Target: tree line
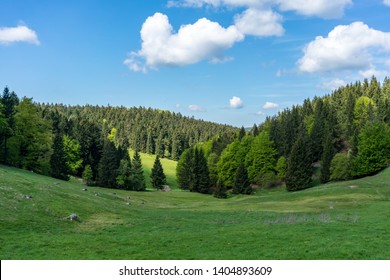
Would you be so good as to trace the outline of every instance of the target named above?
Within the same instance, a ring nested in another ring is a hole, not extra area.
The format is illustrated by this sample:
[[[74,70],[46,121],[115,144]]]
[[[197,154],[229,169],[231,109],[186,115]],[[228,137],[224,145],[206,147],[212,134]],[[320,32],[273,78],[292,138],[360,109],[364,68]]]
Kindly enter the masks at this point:
[[[178,182],[181,188],[204,193],[215,193],[217,197],[227,197],[220,193],[229,189],[234,193],[250,194],[255,187],[269,187],[283,185],[290,191],[305,189],[320,183],[325,183],[331,180],[346,180],[374,174],[389,165],[390,158],[390,80],[386,77],[382,84],[374,77],[342,87],[327,95],[304,100],[303,104],[285,110],[272,117],[268,117],[264,123],[256,125],[249,131],[242,128],[232,137],[221,134],[202,144],[198,144],[183,153],[178,163],[177,170]],[[204,175],[210,186],[195,189],[191,182]],[[196,154],[200,157],[205,157],[200,162],[207,162],[207,170],[201,172],[197,165]]]
[[[160,188],[167,182],[159,159],[163,157],[174,159],[178,159],[185,149],[199,142],[209,140],[217,132],[234,134],[236,128],[195,119],[166,111],[140,107],[132,108],[105,106],[68,106],[60,104],[45,104],[33,102],[32,98],[24,97],[20,99],[15,92],[11,91],[6,87],[0,97],[0,162],[9,165],[25,169],[64,180],[68,180],[70,175],[82,177],[87,184],[113,188],[119,188],[139,191],[145,189],[145,184],[141,159],[138,152],[144,152],[157,155],[155,165],[152,171],[153,187]],[[129,157],[128,149],[135,150],[133,158]]]

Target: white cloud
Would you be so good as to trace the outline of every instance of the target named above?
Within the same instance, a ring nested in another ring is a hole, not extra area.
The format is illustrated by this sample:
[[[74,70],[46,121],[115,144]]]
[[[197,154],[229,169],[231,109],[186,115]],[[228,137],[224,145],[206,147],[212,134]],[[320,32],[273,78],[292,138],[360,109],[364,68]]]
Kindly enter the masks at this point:
[[[390,33],[380,31],[370,28],[365,24],[361,22],[355,22],[349,25],[341,25],[337,26],[329,33],[327,37],[318,36],[315,40],[309,43],[304,50],[304,56],[298,62],[299,69],[304,72],[320,72],[347,69],[368,69],[372,67],[373,56],[379,52],[382,56],[386,53],[390,54]],[[381,60],[384,61],[383,57]]]
[[[279,107],[279,104],[278,104],[271,102],[267,102],[263,105],[263,109],[273,109]]]
[[[230,107],[236,109],[242,108],[244,105],[244,104],[240,97],[233,96],[230,100]]]
[[[347,85],[347,82],[343,80],[337,78],[331,81],[327,82],[326,82],[321,85],[321,88],[325,90],[334,90],[346,85]]]
[[[262,6],[267,3],[272,2],[272,0],[169,0],[167,6],[170,7],[191,7],[200,8],[204,6],[221,7],[221,6],[240,7],[251,7]]]
[[[143,25],[141,30],[142,48],[140,51],[130,53],[128,57],[124,62],[131,70],[144,72],[151,68],[157,68],[160,66],[182,66],[196,63],[205,60],[215,61],[215,59],[223,60],[223,51],[232,47],[234,43],[238,42],[244,39],[244,35],[234,26],[224,28],[217,23],[204,18],[200,19],[195,24],[182,25],[177,33],[175,34],[166,14],[156,13],[154,15],[147,18]],[[145,61],[144,65],[141,60]]]
[[[256,115],[261,116],[265,115],[265,113],[261,111],[257,111],[259,112],[255,113]]]
[[[284,34],[284,29],[281,23],[282,21],[282,17],[280,14],[276,13],[271,10],[262,10],[251,8],[249,8],[242,13],[235,16],[235,25],[242,33],[246,35],[259,36],[280,36]]]
[[[370,79],[373,75],[374,76],[380,79],[385,77],[389,75],[389,72],[382,70],[378,70],[373,67],[372,68],[365,70],[363,70],[359,71],[359,75],[360,75],[364,78]]]
[[[390,0],[384,0],[383,3],[384,5],[389,6],[390,6]]]
[[[191,111],[202,112],[206,111],[205,108],[202,107],[198,105],[192,104],[188,106],[188,109]]]
[[[275,0],[275,2],[279,4],[279,8],[283,11],[294,11],[300,14],[307,16],[317,16],[323,18],[339,18],[343,16],[345,8],[352,5],[352,0],[309,0],[311,1],[305,0]]]
[[[13,27],[0,27],[0,44],[10,44],[16,42],[25,42],[37,45],[41,44],[40,43],[37,36],[36,32],[23,25],[19,25],[21,26]]]

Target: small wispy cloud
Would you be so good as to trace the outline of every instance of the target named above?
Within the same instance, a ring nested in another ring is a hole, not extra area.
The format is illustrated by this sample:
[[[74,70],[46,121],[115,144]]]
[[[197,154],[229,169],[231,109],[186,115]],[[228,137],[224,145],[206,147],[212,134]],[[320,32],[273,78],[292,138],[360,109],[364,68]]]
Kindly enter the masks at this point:
[[[244,104],[243,100],[240,97],[234,96],[230,99],[230,108],[237,109],[243,108]]]
[[[267,110],[268,109],[273,109],[279,107],[279,104],[271,102],[266,102],[263,106],[262,108]]]
[[[0,27],[0,44],[9,44],[19,42],[24,42],[37,45],[40,45],[36,32],[32,30],[26,26],[22,25],[20,25],[16,27]]]
[[[188,106],[188,109],[191,111],[198,112],[202,112],[206,111],[206,109],[198,105],[192,104]]]

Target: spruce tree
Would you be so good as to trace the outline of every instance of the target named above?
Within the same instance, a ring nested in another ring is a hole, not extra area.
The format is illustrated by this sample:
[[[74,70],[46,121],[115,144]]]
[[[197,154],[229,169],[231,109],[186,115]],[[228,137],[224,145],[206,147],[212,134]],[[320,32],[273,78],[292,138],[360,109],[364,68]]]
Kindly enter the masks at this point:
[[[330,168],[331,162],[335,154],[335,151],[333,143],[333,139],[331,133],[330,128],[326,126],[325,131],[326,135],[324,136],[323,151],[322,157],[321,174],[321,178],[320,178],[322,183],[329,181],[330,177]]]
[[[133,190],[132,173],[132,165],[131,160],[128,153],[125,153],[123,157],[120,161],[120,163],[117,174],[116,181],[118,187],[127,190]]]
[[[86,165],[82,174],[82,178],[84,183],[88,186],[94,185],[93,184],[93,173],[90,165]]]
[[[295,191],[303,189],[310,187],[311,181],[312,172],[310,148],[310,141],[306,133],[306,129],[302,124],[299,130],[298,137],[293,146],[287,162],[286,181],[286,187],[288,191]]]
[[[104,140],[102,155],[98,168],[98,185],[102,187],[115,188],[117,187],[117,181],[118,171],[120,164],[120,154],[113,143],[107,139]]]
[[[68,181],[69,179],[68,173],[67,160],[66,155],[64,151],[63,137],[61,133],[56,133],[55,136],[53,143],[52,150],[53,148],[53,153],[50,159],[51,175],[53,177],[59,179]]]
[[[195,173],[194,173],[196,188],[198,192],[203,193],[208,193],[210,186],[210,177],[206,157],[205,159],[204,153],[202,149],[195,149]]]
[[[236,172],[235,180],[233,188],[233,193],[238,194],[250,194],[252,193],[252,189],[250,184],[249,181],[248,174],[246,169],[244,163],[241,163],[239,167]]]
[[[157,189],[163,189],[163,186],[166,185],[166,177],[164,173],[163,168],[160,161],[158,154],[155,159],[153,167],[151,171],[151,182],[153,187]]]
[[[142,161],[140,155],[138,151],[135,151],[133,158],[131,171],[132,173],[132,178],[133,190],[138,191],[144,191],[146,188],[145,180],[143,170]]]
[[[194,149],[190,148],[183,152],[177,164],[176,171],[177,181],[181,189],[190,190],[194,189],[193,188],[194,178]]]

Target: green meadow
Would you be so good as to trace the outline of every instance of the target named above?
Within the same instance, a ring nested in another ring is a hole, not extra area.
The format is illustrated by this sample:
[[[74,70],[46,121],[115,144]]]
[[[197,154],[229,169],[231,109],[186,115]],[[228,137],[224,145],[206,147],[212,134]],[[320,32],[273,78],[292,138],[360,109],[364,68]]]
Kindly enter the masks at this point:
[[[390,185],[390,168],[374,176],[358,180],[326,184],[302,191],[291,193],[282,188],[259,190],[252,196],[240,195],[218,200],[212,196],[178,190],[174,181],[175,163],[162,161],[170,184],[174,189],[170,193],[149,189],[145,192],[132,192],[94,187],[85,187],[79,179],[73,178],[68,183],[22,170],[0,165],[0,259],[146,259],[297,259],[390,259]],[[143,156],[145,170],[153,163],[154,158]],[[72,221],[66,218],[73,213],[77,214],[81,221]]]

